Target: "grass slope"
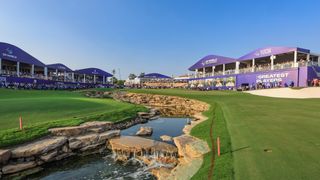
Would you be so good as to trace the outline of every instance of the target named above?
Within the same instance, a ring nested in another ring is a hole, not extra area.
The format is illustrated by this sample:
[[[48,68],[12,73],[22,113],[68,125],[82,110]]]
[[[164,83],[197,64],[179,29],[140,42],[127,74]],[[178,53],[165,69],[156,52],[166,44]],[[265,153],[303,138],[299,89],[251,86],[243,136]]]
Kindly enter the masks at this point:
[[[14,90],[0,89],[0,147],[12,145],[19,143],[28,141],[48,134],[47,130],[48,128],[65,126],[78,125],[86,121],[96,120],[105,121],[119,121],[128,119],[136,116],[136,111],[145,111],[144,107],[134,105],[120,102],[110,99],[97,99],[84,97],[82,94],[74,92],[60,91],[32,91],[22,90],[16,91]],[[19,124],[19,114],[23,117],[24,130],[22,131],[18,130]]]
[[[210,123],[213,119],[213,128],[214,136],[221,136],[222,157],[215,157],[214,172],[214,179],[318,179],[320,170],[320,108],[320,99],[281,99],[255,96],[243,93],[222,91],[200,92],[196,91],[178,90],[134,90],[134,92],[174,95],[201,100],[212,105],[211,109],[205,113],[210,119],[197,126],[193,129],[192,134],[206,140],[210,145],[209,135]],[[206,154],[203,166],[194,177],[194,179],[207,179],[210,162],[211,154]],[[265,149],[269,149],[266,153]]]

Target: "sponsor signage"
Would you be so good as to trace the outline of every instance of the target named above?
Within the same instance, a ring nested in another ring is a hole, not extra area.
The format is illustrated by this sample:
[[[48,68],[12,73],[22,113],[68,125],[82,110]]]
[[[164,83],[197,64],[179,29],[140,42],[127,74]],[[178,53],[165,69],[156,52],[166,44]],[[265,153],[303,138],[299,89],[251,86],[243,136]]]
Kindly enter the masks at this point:
[[[271,48],[267,48],[265,49],[260,50],[256,52],[255,51],[255,56],[259,57],[263,56],[267,56],[272,54],[272,49]]]
[[[15,59],[17,59],[17,56],[15,56],[12,49],[8,48],[7,49],[6,47],[5,52],[2,53],[3,58],[4,57],[7,57]]]
[[[6,82],[6,77],[4,77],[0,76],[0,82]]]
[[[218,59],[217,58],[213,58],[213,59],[206,60],[202,62],[202,65],[205,66],[205,65],[214,64],[218,62]]]
[[[264,83],[262,84],[269,83],[280,82],[283,84],[290,84],[291,82],[295,82],[293,83],[296,84],[298,83],[298,69],[292,69],[290,70],[282,70],[271,72],[260,72],[245,74],[238,74],[237,77],[237,87],[241,86],[243,84],[250,84]]]
[[[269,82],[282,82],[284,78],[288,78],[289,74],[289,72],[284,72],[280,73],[273,73],[267,74],[257,75],[256,78],[256,82],[260,82],[264,83]]]

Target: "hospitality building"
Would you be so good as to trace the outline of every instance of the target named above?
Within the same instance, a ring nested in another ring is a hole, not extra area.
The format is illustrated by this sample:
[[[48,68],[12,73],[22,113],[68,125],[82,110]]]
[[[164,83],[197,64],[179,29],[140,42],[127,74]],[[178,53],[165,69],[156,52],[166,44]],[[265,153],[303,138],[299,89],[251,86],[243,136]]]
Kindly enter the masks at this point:
[[[311,84],[314,78],[320,78],[320,67],[319,69],[320,60],[319,55],[307,49],[296,47],[265,47],[253,51],[239,58],[233,58],[215,55],[208,55],[201,59],[189,68],[189,70],[194,72],[193,76],[189,78],[189,83],[191,87],[219,89],[251,88],[261,88],[282,87],[286,87],[290,86],[295,87],[305,87]]]
[[[17,83],[31,83],[35,84],[39,83],[44,84],[53,84],[57,83],[61,84],[88,84],[97,85],[99,84],[104,85],[108,84],[108,78],[113,76],[111,74],[98,68],[88,68],[74,71],[65,65],[60,63],[50,64],[47,65],[42,62],[26,52],[20,48],[10,44],[6,43],[0,42],[0,82]]]

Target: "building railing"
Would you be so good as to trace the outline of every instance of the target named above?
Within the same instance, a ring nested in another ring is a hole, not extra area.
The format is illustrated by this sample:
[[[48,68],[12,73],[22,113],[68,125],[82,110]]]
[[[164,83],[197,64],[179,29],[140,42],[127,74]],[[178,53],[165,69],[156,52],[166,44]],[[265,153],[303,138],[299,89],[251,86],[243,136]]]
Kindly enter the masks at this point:
[[[273,70],[289,69],[294,67],[299,66],[297,67],[314,66],[319,66],[318,62],[308,61],[310,62],[306,61],[302,60],[303,61],[298,61],[296,66],[294,64],[294,62],[287,62],[275,64],[273,66]],[[247,73],[256,72],[271,71],[272,69],[271,64],[266,64],[262,65],[258,65],[254,67],[248,67],[239,69],[239,74],[243,74]],[[214,72],[214,76],[227,75],[237,74],[235,69],[230,69],[232,70],[226,70],[224,74],[223,75],[223,71],[220,71]],[[203,73],[201,72],[199,72],[197,76],[196,75],[190,76],[191,78],[196,77],[201,78],[202,76],[203,78]],[[205,74],[205,77],[212,77],[212,73],[211,72]]]

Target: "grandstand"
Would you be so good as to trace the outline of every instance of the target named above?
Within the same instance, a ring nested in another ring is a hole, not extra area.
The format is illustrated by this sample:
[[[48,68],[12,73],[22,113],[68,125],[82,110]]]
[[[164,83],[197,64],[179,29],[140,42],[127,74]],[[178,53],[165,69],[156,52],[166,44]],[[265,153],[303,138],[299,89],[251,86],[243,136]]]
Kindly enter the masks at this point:
[[[42,62],[26,52],[20,48],[10,44],[6,43],[0,42],[0,82],[2,87],[14,86],[33,87],[37,86],[56,87],[54,86],[76,88],[80,87],[85,88],[85,87],[108,86],[108,78],[113,76],[111,74],[100,69],[96,68],[89,68],[78,70],[72,70],[65,65],[60,63],[52,64],[47,65]]]
[[[171,77],[158,73],[151,73],[141,76],[137,77],[134,79],[127,79],[125,83],[125,85],[128,87],[143,88],[153,88],[151,89],[160,88],[184,88],[188,86],[188,84],[186,80],[175,79]]]
[[[222,56],[212,55],[207,56],[201,59],[189,68],[189,70],[194,72],[194,74],[188,77],[189,87],[194,88],[219,89],[253,89],[279,87],[303,87],[310,86],[315,80],[320,78],[319,75],[320,70],[319,66],[320,62],[319,54],[311,53],[310,50],[297,47],[267,47],[255,50],[239,58],[231,58]]]

